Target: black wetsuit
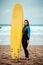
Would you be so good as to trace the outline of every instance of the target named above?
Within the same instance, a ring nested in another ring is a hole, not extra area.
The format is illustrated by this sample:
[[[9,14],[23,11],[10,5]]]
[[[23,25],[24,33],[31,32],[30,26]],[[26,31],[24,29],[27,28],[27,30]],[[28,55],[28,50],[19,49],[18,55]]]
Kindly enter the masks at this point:
[[[29,58],[29,53],[27,49],[28,44],[27,41],[28,39],[29,41],[29,38],[27,34],[28,34],[28,30],[24,28],[26,28],[26,25],[23,29],[22,40],[22,45],[25,53],[25,57],[28,58]]]

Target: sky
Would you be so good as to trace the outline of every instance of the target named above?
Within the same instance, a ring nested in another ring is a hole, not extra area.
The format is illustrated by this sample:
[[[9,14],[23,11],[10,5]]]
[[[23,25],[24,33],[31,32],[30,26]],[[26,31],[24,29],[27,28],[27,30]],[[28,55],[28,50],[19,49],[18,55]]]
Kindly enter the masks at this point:
[[[20,3],[22,5],[24,14],[24,20],[27,19],[30,21],[30,24],[41,24],[39,25],[43,24],[43,0],[0,0],[0,24],[11,24],[12,16],[12,14],[13,8],[16,3]]]

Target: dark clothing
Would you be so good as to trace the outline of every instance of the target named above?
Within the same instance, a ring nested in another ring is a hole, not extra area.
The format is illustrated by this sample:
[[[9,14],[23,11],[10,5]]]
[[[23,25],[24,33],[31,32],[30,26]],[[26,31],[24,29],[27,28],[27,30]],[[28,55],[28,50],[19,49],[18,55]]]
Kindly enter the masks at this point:
[[[27,48],[28,44],[26,40],[24,38],[24,42],[23,40],[22,45],[25,53],[25,57],[28,58],[29,56],[29,54]]]
[[[27,27],[26,25],[23,29],[22,38],[22,45],[25,53],[25,57],[27,57],[28,59],[29,55],[27,48],[28,45],[27,40],[29,40],[29,38],[27,34],[28,34],[28,29],[25,27]]]

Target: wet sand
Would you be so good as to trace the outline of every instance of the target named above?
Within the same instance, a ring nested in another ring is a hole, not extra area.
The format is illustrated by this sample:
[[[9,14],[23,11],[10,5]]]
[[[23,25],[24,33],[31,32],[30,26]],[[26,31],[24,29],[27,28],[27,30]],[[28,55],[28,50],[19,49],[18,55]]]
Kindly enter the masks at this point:
[[[11,46],[0,46],[0,65],[43,65],[43,46],[28,46],[29,55],[29,59],[28,60],[23,58],[26,58],[24,56],[24,52],[22,47],[21,50],[20,55],[18,60],[14,60],[11,58],[10,47]]]

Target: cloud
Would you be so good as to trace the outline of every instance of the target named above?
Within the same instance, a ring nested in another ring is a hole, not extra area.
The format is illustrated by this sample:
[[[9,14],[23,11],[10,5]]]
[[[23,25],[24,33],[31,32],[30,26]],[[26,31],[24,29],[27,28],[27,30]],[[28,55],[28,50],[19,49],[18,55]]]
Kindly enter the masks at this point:
[[[1,13],[2,17],[3,15],[11,13],[11,9],[7,9],[5,10]]]
[[[10,15],[12,11],[11,9],[4,9],[6,10],[2,11],[0,17],[1,15],[1,19],[4,15],[5,18],[6,15]]]
[[[12,9],[7,9],[7,11],[6,9],[4,13],[7,14],[12,11],[10,10]]]

